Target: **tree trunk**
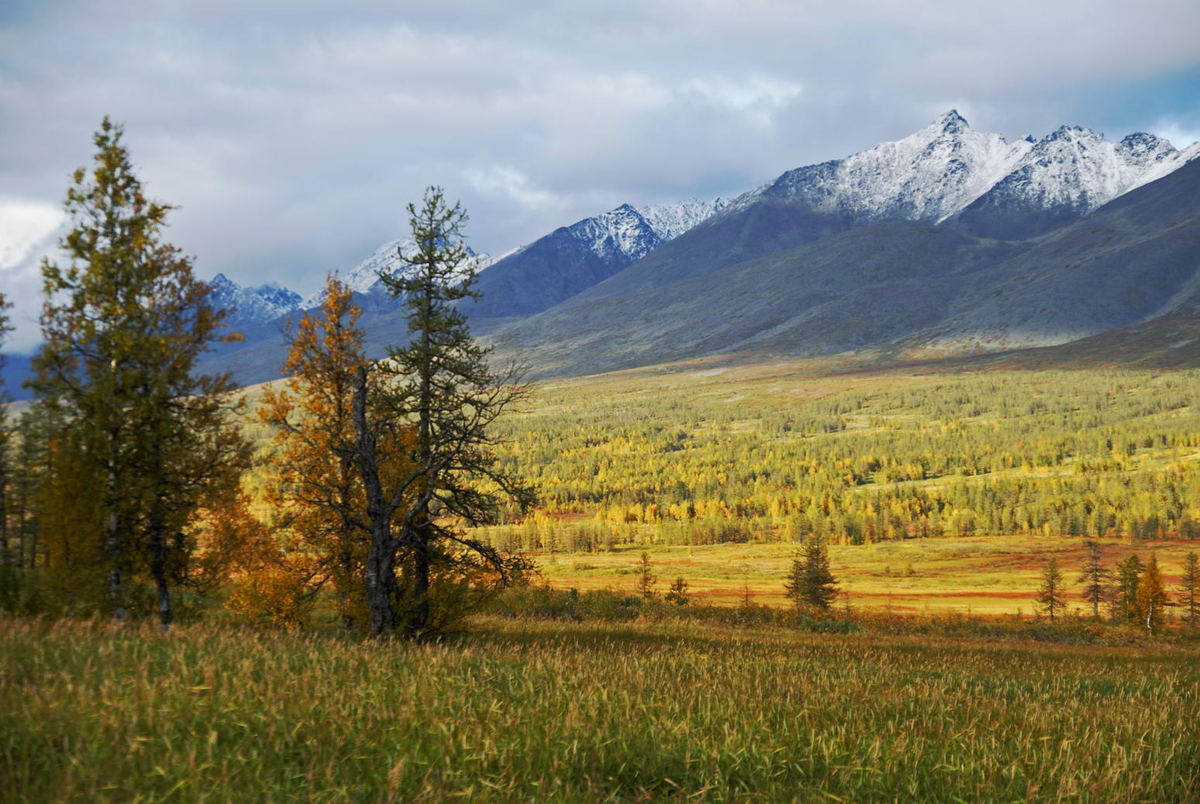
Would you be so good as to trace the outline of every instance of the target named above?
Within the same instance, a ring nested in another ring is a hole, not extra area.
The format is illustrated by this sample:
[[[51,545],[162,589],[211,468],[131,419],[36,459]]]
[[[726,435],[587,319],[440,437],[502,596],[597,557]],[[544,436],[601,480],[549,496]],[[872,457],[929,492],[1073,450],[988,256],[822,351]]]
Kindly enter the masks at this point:
[[[173,615],[167,573],[167,545],[165,535],[160,525],[152,525],[150,531],[151,571],[155,581],[158,607],[161,628],[164,633],[169,632],[173,619]]]
[[[371,635],[376,638],[389,637],[394,633],[395,621],[391,592],[393,585],[395,551],[390,548],[391,538],[386,520],[381,522],[372,520],[372,540],[367,559],[366,572],[366,588],[371,620]]]
[[[8,518],[7,495],[9,480],[6,455],[0,455],[0,564],[7,568],[11,561],[8,533]],[[7,443],[2,448],[7,451]]]
[[[343,550],[340,556],[340,560],[342,571],[341,589],[339,593],[339,603],[342,613],[342,621],[343,629],[348,632],[353,630],[354,620],[349,611],[349,594],[346,588],[352,571],[352,556],[348,550]]]
[[[429,552],[429,541],[428,526],[417,528],[415,532],[414,559],[414,568],[412,590],[415,602],[410,611],[405,628],[406,636],[413,639],[418,638],[428,630],[430,619],[430,601],[429,597],[431,564]]]
[[[367,367],[360,368],[356,377],[352,409],[357,441],[356,458],[366,498],[371,541],[367,557],[365,582],[370,616],[371,635],[377,638],[391,636],[396,626],[391,594],[394,586],[394,567],[397,545],[391,534],[391,520],[393,511],[385,500],[379,470],[375,439],[367,418]]]
[[[115,620],[118,625],[123,625],[125,618],[125,608],[123,604],[121,568],[122,556],[118,514],[110,511],[106,519],[106,548],[111,564],[108,575],[107,584],[107,595],[112,606]]]

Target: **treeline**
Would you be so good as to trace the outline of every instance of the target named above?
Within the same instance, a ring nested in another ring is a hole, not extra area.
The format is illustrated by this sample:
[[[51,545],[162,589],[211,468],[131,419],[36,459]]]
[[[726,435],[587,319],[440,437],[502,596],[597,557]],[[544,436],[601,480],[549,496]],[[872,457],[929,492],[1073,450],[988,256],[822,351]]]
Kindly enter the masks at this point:
[[[198,361],[216,343],[241,337],[225,330],[227,311],[213,306],[210,286],[195,277],[190,259],[162,239],[169,206],[147,200],[116,125],[104,119],[92,167],[75,171],[65,206],[75,226],[61,241],[67,262],[44,261],[45,298],[41,320],[44,344],[33,361],[35,403],[14,422],[0,421],[0,607],[61,615],[157,616],[164,629],[203,597],[250,621],[298,626],[320,606],[337,615],[346,630],[420,638],[445,631],[490,593],[523,575],[527,564],[471,537],[464,529],[492,521],[502,505],[521,511],[530,496],[493,458],[492,423],[524,390],[510,373],[493,371],[452,304],[471,295],[475,276],[461,229],[467,215],[433,187],[408,212],[415,247],[396,255],[405,270],[380,277],[408,311],[409,342],[389,347],[385,360],[368,361],[352,291],[331,274],[320,309],[289,325],[288,378],[266,393],[252,416],[270,443],[253,445],[244,432],[248,409],[227,375],[201,374]],[[246,492],[252,468],[257,501]]]
[[[504,424],[511,442],[503,456],[539,487],[544,517],[538,522],[496,533],[496,538],[532,549],[595,549],[648,529],[662,543],[703,544],[813,532],[842,544],[915,537],[1035,533],[1147,539],[1200,537],[1200,473],[1193,458],[1200,445],[1200,373],[1080,372],[994,373],[935,378],[900,378],[800,402],[760,395],[742,404],[674,388],[649,396],[548,390],[539,409]]]

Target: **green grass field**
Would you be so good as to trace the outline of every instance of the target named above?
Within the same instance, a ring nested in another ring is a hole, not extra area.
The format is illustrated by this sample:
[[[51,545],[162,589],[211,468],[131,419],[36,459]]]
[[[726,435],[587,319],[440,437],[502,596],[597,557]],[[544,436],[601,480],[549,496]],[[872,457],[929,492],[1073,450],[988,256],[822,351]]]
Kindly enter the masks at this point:
[[[374,645],[332,637],[187,626],[166,637],[134,628],[114,636],[109,625],[0,621],[0,795],[8,800],[351,801],[402,799],[538,800],[1185,801],[1200,798],[1200,657],[1194,649],[1167,646],[1121,649],[870,634],[832,635],[663,623],[579,624],[479,619],[471,636],[442,645]]]

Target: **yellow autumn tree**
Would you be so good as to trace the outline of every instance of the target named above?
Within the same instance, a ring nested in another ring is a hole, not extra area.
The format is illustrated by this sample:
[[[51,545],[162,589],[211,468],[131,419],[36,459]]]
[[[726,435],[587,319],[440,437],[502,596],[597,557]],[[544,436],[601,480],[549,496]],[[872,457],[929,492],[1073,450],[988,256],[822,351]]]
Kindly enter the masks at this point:
[[[276,430],[269,462],[272,476],[265,497],[290,552],[308,556],[313,566],[306,568],[310,585],[331,587],[346,629],[364,622],[366,602],[363,587],[363,572],[370,536],[359,513],[367,506],[351,449],[355,436],[352,408],[355,378],[366,363],[363,332],[357,325],[363,311],[353,303],[353,291],[332,274],[328,277],[324,300],[318,311],[304,315],[293,329],[290,325],[291,346],[282,372],[288,376],[281,387],[269,388],[263,396],[258,418]],[[388,455],[406,455],[406,450],[386,449]],[[404,438],[399,429],[390,438]]]
[[[224,606],[234,615],[257,625],[300,627],[306,623],[315,603],[316,591],[313,581],[321,572],[318,558],[302,551],[287,551],[276,540],[268,527],[251,513],[249,499],[243,491],[233,498],[211,506],[203,512],[198,538],[201,547],[197,580],[202,587],[213,589],[220,587],[229,591]]]
[[[1164,621],[1165,610],[1168,600],[1157,558],[1152,554],[1144,569],[1138,584],[1136,595],[1139,614],[1143,625],[1152,633],[1160,631]]]

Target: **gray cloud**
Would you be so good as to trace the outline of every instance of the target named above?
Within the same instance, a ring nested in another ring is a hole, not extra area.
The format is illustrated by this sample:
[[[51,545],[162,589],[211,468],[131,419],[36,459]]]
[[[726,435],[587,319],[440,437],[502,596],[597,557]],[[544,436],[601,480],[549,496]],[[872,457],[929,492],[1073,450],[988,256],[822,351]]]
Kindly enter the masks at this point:
[[[1018,137],[1073,122],[1119,135],[1138,128],[1185,136],[1200,130],[1200,104],[1193,89],[1200,70],[1200,5],[1191,0],[1018,2],[992,3],[872,0],[826,4],[755,0],[732,3],[670,0],[584,4],[565,2],[285,2],[82,1],[6,3],[0,13],[0,203],[58,204],[70,171],[90,158],[90,134],[106,112],[125,124],[131,150],[151,193],[178,206],[169,237],[190,253],[204,277],[223,271],[242,283],[275,280],[309,292],[328,269],[349,267],[403,228],[403,206],[431,183],[442,184],[470,210],[473,246],[497,253],[615,204],[736,193],[797,165],[832,158],[908,133],[954,105],[976,126]],[[27,261],[0,271],[0,291],[29,294]]]

